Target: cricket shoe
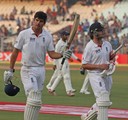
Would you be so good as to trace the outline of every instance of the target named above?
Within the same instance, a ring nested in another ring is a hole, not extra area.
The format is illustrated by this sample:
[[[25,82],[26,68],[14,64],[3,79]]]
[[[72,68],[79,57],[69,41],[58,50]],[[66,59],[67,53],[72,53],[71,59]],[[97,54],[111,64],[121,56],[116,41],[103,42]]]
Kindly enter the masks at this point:
[[[81,116],[81,120],[96,120],[97,118],[97,112],[98,111],[92,110],[90,111],[86,114],[82,114]]]
[[[48,91],[51,95],[56,96],[57,95],[55,91],[55,90],[48,89]]]
[[[73,89],[70,91],[75,92],[76,92],[76,89],[71,88]]]
[[[86,90],[87,91],[82,91],[81,89],[80,93],[83,94],[90,94],[90,92]]]
[[[71,97],[76,95],[75,94],[75,93],[71,91],[69,91],[68,90],[67,95]]]

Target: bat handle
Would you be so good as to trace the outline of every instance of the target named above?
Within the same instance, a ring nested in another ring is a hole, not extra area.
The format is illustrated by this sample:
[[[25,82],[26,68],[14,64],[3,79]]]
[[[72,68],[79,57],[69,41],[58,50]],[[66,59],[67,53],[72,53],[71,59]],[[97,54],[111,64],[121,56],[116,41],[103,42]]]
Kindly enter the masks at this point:
[[[66,58],[63,58],[61,62],[61,65],[65,64],[64,63]]]
[[[61,62],[61,65],[60,70],[61,70],[66,58],[63,58]]]

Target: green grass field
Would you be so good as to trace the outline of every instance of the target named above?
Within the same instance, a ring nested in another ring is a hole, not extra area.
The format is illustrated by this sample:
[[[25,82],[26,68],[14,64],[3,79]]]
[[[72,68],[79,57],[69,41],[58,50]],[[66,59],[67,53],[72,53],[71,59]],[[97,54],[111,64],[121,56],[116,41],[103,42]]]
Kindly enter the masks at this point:
[[[79,70],[71,70],[71,74],[72,82],[74,88],[77,89],[76,95],[73,97],[68,97],[66,94],[64,87],[63,82],[60,83],[56,90],[57,96],[53,96],[48,93],[46,87],[45,88],[44,86],[43,95],[43,99],[42,97],[43,104],[54,104],[65,105],[80,106],[84,106],[91,107],[91,106],[95,101],[95,99],[90,86],[89,90],[91,91],[91,95],[87,95],[81,94],[79,92],[83,82],[85,76],[82,76],[79,72]],[[113,86],[111,94],[111,100],[113,103],[111,107],[112,108],[127,109],[128,111],[128,66],[126,67],[127,66],[120,67],[122,66],[118,66],[113,76]],[[14,97],[10,97],[6,95],[5,94],[3,91],[4,86],[3,81],[3,74],[4,70],[2,68],[0,71],[0,80],[1,78],[0,85],[0,103],[1,101],[10,102],[16,102],[25,103],[26,98],[25,97],[23,87],[20,80],[20,74],[18,69],[15,73],[15,76],[13,82],[15,85],[19,86],[21,90],[19,94]],[[62,115],[44,114],[40,114],[39,116],[39,120],[80,120],[80,116],[70,116]],[[10,120],[10,118],[14,120],[23,120],[23,113],[21,112],[12,112],[0,111],[0,120]],[[46,75],[45,85],[45,87],[53,73],[53,71],[51,70],[47,70]],[[80,67],[79,65],[72,65],[71,68]],[[116,119],[108,118],[110,119],[108,120],[118,120]],[[0,64],[0,66],[5,66],[5,64]],[[46,65],[49,66],[51,65]]]

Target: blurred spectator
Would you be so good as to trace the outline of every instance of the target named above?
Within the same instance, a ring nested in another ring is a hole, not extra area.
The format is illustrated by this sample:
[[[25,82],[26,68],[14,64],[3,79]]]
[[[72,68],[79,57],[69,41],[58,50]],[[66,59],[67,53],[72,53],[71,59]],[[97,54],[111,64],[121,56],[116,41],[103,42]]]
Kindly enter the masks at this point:
[[[9,20],[13,20],[11,21],[15,20],[15,16],[13,12],[11,12],[9,16]]]
[[[8,36],[8,31],[6,26],[4,25],[2,25],[1,28],[1,32],[2,32],[4,36]]]
[[[8,26],[8,35],[10,36],[14,34],[14,29],[10,23]]]
[[[124,0],[115,0],[114,7],[119,3],[123,1]]]
[[[123,30],[125,28],[128,28],[128,16],[125,12],[123,16],[122,26]]]
[[[90,21],[89,23],[88,19],[86,19],[83,21],[82,28],[84,32],[87,32],[88,30],[90,25]]]
[[[7,13],[4,17],[4,20],[9,20],[9,17]]]
[[[43,5],[45,0],[40,0],[40,5]]]
[[[26,14],[26,11],[25,6],[23,6],[20,11],[20,14]]]
[[[110,42],[112,46],[113,50],[115,50],[119,47],[120,43],[119,44],[119,39],[116,33],[114,33],[112,37],[110,35],[111,39],[110,37]]]
[[[17,10],[16,6],[14,6],[12,12],[15,16],[16,15],[18,10]]]

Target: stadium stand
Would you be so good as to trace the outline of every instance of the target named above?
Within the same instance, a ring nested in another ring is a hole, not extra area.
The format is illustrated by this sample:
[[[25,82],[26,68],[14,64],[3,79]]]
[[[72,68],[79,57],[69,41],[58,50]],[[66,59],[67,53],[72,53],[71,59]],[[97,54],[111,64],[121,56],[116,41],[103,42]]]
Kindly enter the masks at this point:
[[[80,1],[74,0],[70,0],[70,6],[69,3],[65,3],[61,0],[58,4],[52,0],[24,0],[1,0],[0,3],[0,30],[2,29],[3,30],[4,28],[4,34],[0,32],[0,36],[4,36],[4,43],[6,44],[11,42],[12,44],[14,41],[16,36],[21,30],[26,28],[30,26],[32,21],[33,13],[38,10],[42,10],[48,13],[48,21],[46,25],[46,29],[48,29],[53,35],[56,34],[58,35],[59,31],[60,31],[66,28],[66,29],[70,30],[73,22],[75,12],[81,15],[80,20],[80,24],[78,30],[78,32],[75,38],[74,43],[72,46],[72,50],[73,48],[75,53],[76,52],[81,53],[83,48],[89,40],[87,33],[88,31],[89,25],[95,20],[102,20],[100,19],[104,17],[108,22],[108,16],[109,10],[112,14],[114,11],[116,17],[120,19],[121,23],[126,10],[127,11],[128,1],[124,1],[115,5],[115,4],[114,0],[103,0],[101,4],[94,4],[90,6],[83,5],[82,6]],[[121,38],[122,35],[126,34],[126,38],[128,37],[127,32],[128,34],[128,25],[127,27],[122,29],[122,25],[119,30],[118,28],[117,30],[117,35]],[[65,11],[60,13],[61,10],[57,10],[58,6],[60,7],[61,6],[63,11]],[[123,51],[124,54],[128,51]],[[113,31],[112,33],[111,32],[113,38]],[[113,23],[111,22],[109,21],[109,23]],[[111,28],[113,27],[108,26]],[[12,36],[16,35],[15,36],[15,37]],[[127,12],[126,14],[127,17]],[[4,15],[4,20],[3,18]]]

